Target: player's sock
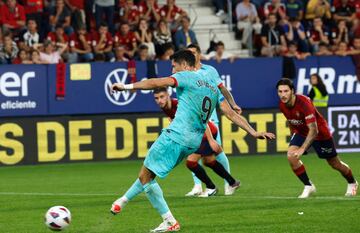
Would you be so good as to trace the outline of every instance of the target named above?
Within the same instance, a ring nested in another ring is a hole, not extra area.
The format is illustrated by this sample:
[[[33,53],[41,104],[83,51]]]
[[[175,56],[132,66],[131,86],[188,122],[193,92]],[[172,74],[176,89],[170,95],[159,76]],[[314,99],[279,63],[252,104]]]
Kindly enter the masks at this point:
[[[125,198],[126,196],[127,201],[129,201],[131,200],[139,194],[143,192],[144,191],[143,186],[140,181],[141,180],[137,179],[136,180],[124,195]]]
[[[306,172],[305,166],[302,164],[300,167],[292,171],[296,174],[296,175],[303,183],[305,185],[311,185],[311,183]]]
[[[199,165],[198,162],[194,161],[188,161],[187,159],[186,164],[186,166],[204,183],[205,183],[206,187],[210,189],[215,189],[216,187],[209,177],[208,176],[202,166]]]
[[[231,174],[230,169],[229,161],[227,157],[224,152],[222,152],[216,156],[216,160],[222,165],[229,174]],[[229,184],[228,183],[225,179],[224,182],[225,180],[225,184]]]
[[[353,177],[352,170],[349,168],[347,173],[342,173],[342,176],[346,179],[349,184],[355,183],[355,178]]]
[[[169,208],[164,198],[163,193],[160,187],[156,181],[154,180],[151,181],[143,185],[143,187],[147,197],[152,205],[158,212],[161,216],[162,216],[168,212],[169,212]]]
[[[211,162],[207,164],[205,164],[209,167],[217,174],[221,177],[225,179],[229,184],[230,185],[236,184],[234,183],[236,182],[235,180],[225,169],[220,163],[215,160]]]

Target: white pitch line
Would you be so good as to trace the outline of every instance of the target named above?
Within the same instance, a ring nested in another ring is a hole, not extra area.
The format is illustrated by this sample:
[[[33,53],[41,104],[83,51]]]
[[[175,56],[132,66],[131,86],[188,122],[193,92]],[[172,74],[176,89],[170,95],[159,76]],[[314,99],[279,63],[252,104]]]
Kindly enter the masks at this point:
[[[120,194],[102,193],[50,193],[28,192],[0,192],[0,195],[5,196],[117,196]],[[247,199],[267,199],[288,200],[295,200],[299,199],[295,196],[245,196],[237,195],[236,198]],[[356,201],[360,201],[360,197],[353,197],[333,196],[314,196],[307,199],[309,200],[313,199],[320,200],[335,200]],[[183,196],[173,195],[165,195],[168,197],[181,197]],[[232,197],[221,196],[217,196],[218,199],[219,198],[230,198]],[[216,197],[210,197],[212,198],[216,198]]]

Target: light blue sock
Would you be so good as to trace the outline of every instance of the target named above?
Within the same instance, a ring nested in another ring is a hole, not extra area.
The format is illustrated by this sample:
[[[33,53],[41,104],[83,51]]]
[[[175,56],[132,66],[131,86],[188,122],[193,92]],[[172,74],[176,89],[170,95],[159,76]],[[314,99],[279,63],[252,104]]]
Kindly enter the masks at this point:
[[[201,183],[201,180],[198,179],[196,175],[192,172],[192,174],[191,172],[194,182],[195,185],[201,185],[202,181]],[[201,167],[203,163],[202,164],[202,160],[199,160],[198,163]]]
[[[141,180],[137,179],[136,180],[133,184],[124,195],[128,200],[129,201],[131,200],[139,194],[143,192],[144,191],[143,186],[140,181]]]
[[[230,167],[228,159],[224,152],[222,152],[216,156],[216,160],[224,167],[226,171],[230,174]],[[221,140],[221,136],[219,131],[216,138],[216,141],[220,144],[218,145],[222,145]],[[228,184],[226,180],[225,179],[225,184]]]
[[[164,198],[163,193],[160,187],[156,181],[154,180],[151,181],[143,185],[143,188],[145,192],[147,197],[152,205],[158,212],[161,216],[168,212],[169,210],[169,208]]]

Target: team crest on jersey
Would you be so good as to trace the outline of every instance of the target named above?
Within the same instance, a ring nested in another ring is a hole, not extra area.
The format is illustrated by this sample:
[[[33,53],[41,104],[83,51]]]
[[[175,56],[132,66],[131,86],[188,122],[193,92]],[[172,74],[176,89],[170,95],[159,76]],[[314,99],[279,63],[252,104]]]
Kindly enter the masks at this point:
[[[300,115],[300,114],[297,110],[295,114],[298,118]]]

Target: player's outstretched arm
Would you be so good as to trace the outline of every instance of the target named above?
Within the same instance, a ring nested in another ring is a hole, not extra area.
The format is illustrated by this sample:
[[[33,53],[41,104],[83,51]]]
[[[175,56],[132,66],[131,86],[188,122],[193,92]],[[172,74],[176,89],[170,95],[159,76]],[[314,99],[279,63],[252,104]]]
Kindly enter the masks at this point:
[[[131,84],[116,83],[112,85],[111,90],[114,91],[134,90],[148,90],[155,89],[161,87],[175,86],[175,80],[172,78],[167,77],[165,78],[156,78],[144,80]]]
[[[236,103],[230,91],[223,85],[222,85],[219,87],[222,94],[228,102],[234,111],[238,113],[239,114],[241,114],[242,110],[241,109]]]
[[[244,117],[239,114],[238,114],[230,107],[228,102],[226,101],[222,101],[220,105],[221,110],[222,110],[226,117],[241,128],[254,137],[258,139],[271,139],[269,140],[275,139],[275,135],[273,133],[265,132],[258,132],[254,129],[252,127]]]

